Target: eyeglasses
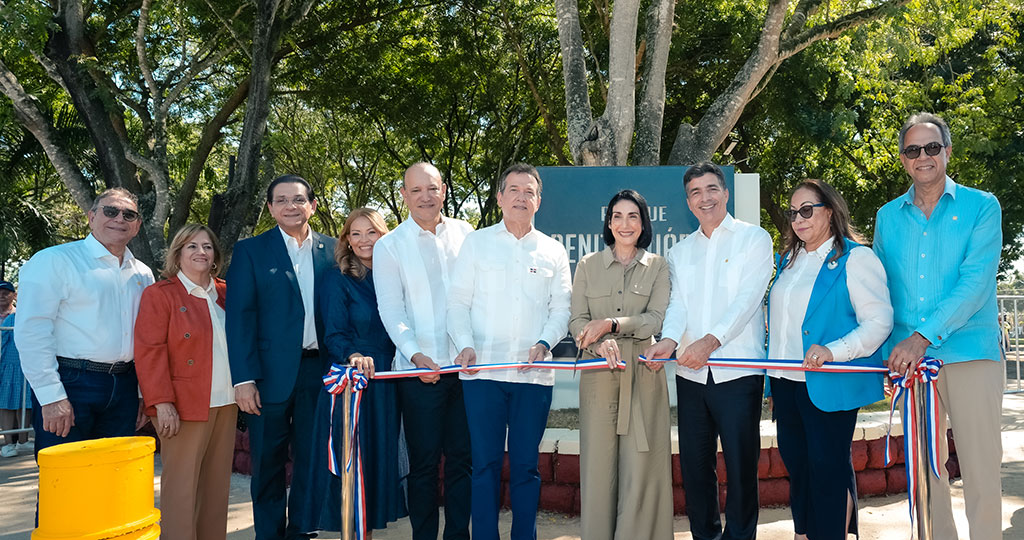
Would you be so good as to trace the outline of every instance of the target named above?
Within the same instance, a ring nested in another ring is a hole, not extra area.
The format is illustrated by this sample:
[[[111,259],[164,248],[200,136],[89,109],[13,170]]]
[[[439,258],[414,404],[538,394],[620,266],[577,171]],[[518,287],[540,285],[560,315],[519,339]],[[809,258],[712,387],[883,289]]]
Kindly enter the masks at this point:
[[[810,204],[802,206],[798,210],[786,209],[783,214],[792,222],[795,221],[797,215],[798,215],[805,219],[810,219],[814,212],[814,208],[819,207],[824,207],[824,203],[819,203],[815,204]]]
[[[140,216],[140,215],[137,211],[128,209],[123,209],[113,206],[102,206],[102,212],[104,216],[110,219],[114,219],[120,214],[123,218],[125,222],[132,222],[137,220]]]
[[[305,197],[300,196],[292,199],[284,198],[278,198],[273,200],[273,204],[276,206],[285,206],[291,203],[297,206],[302,206],[306,205],[310,201]]]
[[[920,155],[922,148],[928,156],[937,156],[946,145],[936,142],[931,142],[923,146],[915,145],[906,146],[902,152],[908,159],[917,159]]]

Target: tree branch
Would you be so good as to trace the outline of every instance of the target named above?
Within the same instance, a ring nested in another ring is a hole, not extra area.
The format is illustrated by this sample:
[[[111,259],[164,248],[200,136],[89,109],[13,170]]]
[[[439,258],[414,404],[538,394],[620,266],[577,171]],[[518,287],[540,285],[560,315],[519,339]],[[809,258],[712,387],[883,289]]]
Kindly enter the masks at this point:
[[[143,0],[138,23],[136,27],[135,38],[135,48],[139,63],[139,67],[154,102],[155,108],[159,109],[161,107],[162,95],[153,75],[146,53],[145,34],[148,23],[151,0]]]
[[[860,25],[886,16],[890,12],[908,4],[910,0],[890,0],[881,4],[852,13],[846,15],[834,21],[807,29],[786,40],[780,45],[779,63],[800,52],[815,42],[827,39],[833,39],[839,36],[844,32]]]
[[[91,208],[93,200],[93,190],[72,157],[57,143],[57,136],[49,120],[44,118],[35,101],[25,90],[4,62],[0,58],[0,91],[11,100],[17,119],[38,141],[78,206],[84,211]]]

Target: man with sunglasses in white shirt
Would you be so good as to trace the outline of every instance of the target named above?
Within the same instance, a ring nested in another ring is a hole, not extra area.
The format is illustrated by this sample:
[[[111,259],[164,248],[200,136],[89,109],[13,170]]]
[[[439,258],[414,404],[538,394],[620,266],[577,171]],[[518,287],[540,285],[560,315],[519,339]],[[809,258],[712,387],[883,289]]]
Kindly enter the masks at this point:
[[[22,369],[32,389],[32,404],[36,451],[58,444],[97,438],[134,435],[140,416],[137,381],[133,359],[133,330],[142,290],[155,281],[150,268],[133,256],[128,244],[138,233],[141,222],[136,196],[121,187],[99,193],[87,215],[91,233],[85,239],[45,249],[35,254],[20,270],[19,312],[15,324],[15,341],[21,356]]]

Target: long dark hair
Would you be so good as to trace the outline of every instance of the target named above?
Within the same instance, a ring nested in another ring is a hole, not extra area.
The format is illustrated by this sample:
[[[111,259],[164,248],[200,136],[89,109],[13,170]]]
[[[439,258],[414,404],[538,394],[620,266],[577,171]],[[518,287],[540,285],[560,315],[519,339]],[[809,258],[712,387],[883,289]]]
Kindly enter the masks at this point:
[[[615,204],[622,200],[626,200],[634,203],[638,207],[642,225],[642,230],[637,240],[636,247],[643,249],[649,247],[653,237],[653,229],[649,214],[648,206],[644,197],[637,191],[630,189],[624,189],[615,194],[607,205],[603,229],[603,238],[606,245],[610,247],[614,246],[615,240],[610,228],[610,224]]]
[[[863,238],[852,224],[848,207],[846,202],[836,189],[826,182],[818,179],[805,179],[790,192],[789,199],[800,189],[807,189],[815,192],[824,207],[832,211],[830,222],[830,231],[833,238],[848,239],[858,243],[863,243]],[[786,230],[784,256],[789,259],[785,267],[791,267],[799,249],[804,247],[804,243],[796,234],[790,222],[790,227]],[[838,259],[845,252],[845,242],[837,242],[835,246],[835,254],[830,262]]]

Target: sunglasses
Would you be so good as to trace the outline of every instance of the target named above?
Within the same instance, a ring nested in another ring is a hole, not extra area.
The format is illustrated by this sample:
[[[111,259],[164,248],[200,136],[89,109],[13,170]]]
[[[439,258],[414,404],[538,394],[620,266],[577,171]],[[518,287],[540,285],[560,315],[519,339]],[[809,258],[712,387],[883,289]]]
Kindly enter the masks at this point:
[[[105,217],[110,219],[114,219],[120,214],[126,222],[132,222],[137,220],[141,215],[136,211],[128,209],[123,209],[113,206],[102,206],[102,212]]]
[[[946,145],[936,142],[931,142],[923,146],[915,145],[906,146],[902,152],[908,159],[915,159],[919,157],[923,148],[923,150],[927,156],[937,156]]]
[[[795,221],[797,215],[798,215],[805,219],[810,219],[814,212],[814,208],[819,207],[824,207],[824,203],[819,203],[815,204],[810,204],[802,206],[798,210],[786,209],[783,214],[792,222]]]

